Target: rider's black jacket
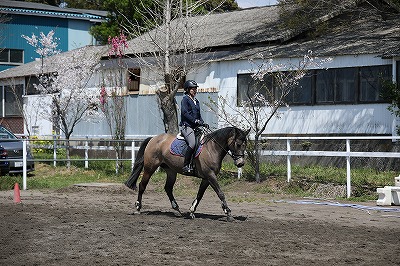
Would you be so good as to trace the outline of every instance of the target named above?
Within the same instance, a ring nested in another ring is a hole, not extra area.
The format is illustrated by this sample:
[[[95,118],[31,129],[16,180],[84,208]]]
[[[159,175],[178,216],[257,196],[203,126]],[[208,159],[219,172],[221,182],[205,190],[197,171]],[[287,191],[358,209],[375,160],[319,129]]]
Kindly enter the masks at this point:
[[[184,96],[181,102],[181,119],[180,126],[188,126],[192,128],[194,128],[199,125],[204,124],[204,122],[201,116],[200,109],[200,105],[198,99],[192,100],[188,95],[184,95]],[[200,123],[196,124],[196,120],[200,121],[198,122]]]

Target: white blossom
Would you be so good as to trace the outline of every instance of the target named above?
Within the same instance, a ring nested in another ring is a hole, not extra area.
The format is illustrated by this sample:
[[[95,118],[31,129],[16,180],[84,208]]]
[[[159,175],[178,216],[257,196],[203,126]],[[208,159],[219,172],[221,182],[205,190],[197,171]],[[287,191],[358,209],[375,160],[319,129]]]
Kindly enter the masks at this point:
[[[28,41],[27,42],[27,43],[35,48],[35,52],[41,56],[42,58],[45,57],[51,56],[57,54],[59,54],[61,51],[57,49],[58,45],[57,41],[60,39],[54,37],[55,32],[52,30],[46,35],[42,32],[40,32],[40,37],[38,38],[33,32],[32,37],[30,37],[25,35],[21,35],[21,37]]]
[[[76,124],[83,120],[95,121],[99,117],[98,102],[99,104],[98,91],[87,89],[87,84],[98,65],[100,54],[98,49],[89,46],[62,53],[57,48],[57,40],[54,36],[54,31],[50,31],[47,35],[40,33],[39,37],[33,34],[32,37],[22,36],[31,45],[36,48],[36,52],[41,56],[41,63],[39,67],[37,76],[40,82],[35,87],[40,93],[51,97],[52,101],[52,108],[43,108],[42,117],[49,121],[54,122],[55,117],[58,121],[57,126],[63,131],[67,138],[73,131]]]

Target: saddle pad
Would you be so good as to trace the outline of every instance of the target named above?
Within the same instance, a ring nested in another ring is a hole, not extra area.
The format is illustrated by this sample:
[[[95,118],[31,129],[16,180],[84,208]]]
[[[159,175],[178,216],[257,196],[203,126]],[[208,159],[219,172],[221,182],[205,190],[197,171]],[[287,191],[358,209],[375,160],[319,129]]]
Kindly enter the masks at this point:
[[[170,149],[170,153],[174,155],[184,157],[185,154],[188,146],[185,140],[178,139],[176,138],[171,144]],[[203,145],[200,145],[196,151],[195,156],[196,157],[198,157],[201,152]]]

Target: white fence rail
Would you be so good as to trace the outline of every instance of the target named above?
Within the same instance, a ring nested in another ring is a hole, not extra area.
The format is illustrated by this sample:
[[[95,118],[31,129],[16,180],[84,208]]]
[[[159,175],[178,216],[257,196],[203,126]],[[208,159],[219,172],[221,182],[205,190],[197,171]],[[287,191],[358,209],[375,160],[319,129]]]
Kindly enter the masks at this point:
[[[350,158],[355,157],[384,158],[400,158],[400,153],[396,152],[351,152],[351,140],[387,140],[396,141],[400,139],[400,137],[388,136],[361,136],[357,137],[351,136],[347,137],[343,136],[341,137],[264,137],[263,140],[286,140],[286,150],[262,150],[261,156],[286,156],[287,168],[287,181],[290,182],[291,178],[291,156],[298,156],[331,157],[342,157],[346,158],[346,177],[347,197],[351,197],[351,167]],[[346,151],[298,151],[292,150],[291,141],[295,140],[343,140],[346,145]],[[71,161],[85,161],[85,167],[88,169],[89,161],[110,160],[116,160],[115,158],[109,159],[90,159],[88,155],[90,150],[113,150],[113,146],[102,146],[98,145],[94,146],[89,146],[89,141],[100,142],[108,142],[117,141],[117,140],[93,138],[85,137],[87,138],[76,139],[72,139],[69,141],[74,142],[78,141],[86,143],[83,145],[71,145],[71,148],[76,149],[81,149],[85,151],[85,158],[79,159],[71,159]],[[140,148],[135,144],[142,141],[149,136],[135,136],[134,138],[123,140],[123,142],[127,143],[131,142],[131,146],[125,147],[125,150],[131,152],[131,159],[118,159],[121,160],[130,160],[133,167],[135,156],[135,152]],[[31,141],[37,141],[41,139],[23,139],[23,155],[23,189],[27,190],[26,178],[27,180],[27,159],[26,157],[27,143]],[[67,159],[58,159],[56,150],[62,147],[56,143],[65,140],[65,139],[54,138],[53,140],[49,139],[44,139],[47,141],[53,141],[53,145],[49,148],[53,148],[53,164],[56,166],[57,161],[64,161]],[[238,176],[241,176],[241,168],[238,171]],[[33,160],[36,161],[50,161],[48,160],[40,160]]]
[[[37,162],[52,161],[55,168],[57,166],[57,162],[64,161],[84,161],[85,165],[85,169],[89,167],[89,161],[131,161],[131,167],[133,168],[134,163],[135,159],[135,152],[139,150],[136,144],[141,142],[150,136],[140,135],[142,136],[136,136],[131,139],[122,140],[118,140],[99,138],[74,138],[69,140],[70,143],[77,142],[84,142],[84,145],[70,145],[70,149],[80,150],[84,150],[85,157],[81,159],[77,159],[73,158],[69,159],[63,159],[57,158],[57,150],[65,147],[64,145],[60,145],[57,143],[63,143],[67,141],[66,139],[62,139],[55,137],[52,139],[21,139],[23,142],[23,157],[22,161],[23,169],[23,190],[27,190],[27,164],[28,160],[27,156],[27,147],[29,142],[33,142],[32,143],[40,141],[52,142],[52,144],[41,144],[32,144],[30,148],[38,148],[49,149],[53,150],[53,159],[35,159],[32,161]],[[120,159],[112,158],[89,158],[89,151],[94,150],[101,151],[114,150],[114,146],[92,145],[94,146],[89,145],[89,142],[116,142],[131,143],[131,146],[125,146],[124,149],[126,151],[131,152],[131,158],[127,159],[119,158]]]
[[[351,140],[390,140],[395,141],[400,139],[400,137],[388,136],[362,136],[358,137],[350,136],[346,137],[344,136],[342,137],[264,137],[263,140],[286,140],[286,150],[263,150],[261,154],[263,156],[286,156],[287,160],[287,181],[290,182],[291,178],[291,156],[304,156],[327,157],[346,157],[346,182],[347,198],[351,197],[351,158],[354,157],[383,158],[400,158],[400,153],[394,152],[351,152]],[[346,151],[296,151],[292,150],[291,143],[294,140],[341,140],[345,141],[346,147]]]

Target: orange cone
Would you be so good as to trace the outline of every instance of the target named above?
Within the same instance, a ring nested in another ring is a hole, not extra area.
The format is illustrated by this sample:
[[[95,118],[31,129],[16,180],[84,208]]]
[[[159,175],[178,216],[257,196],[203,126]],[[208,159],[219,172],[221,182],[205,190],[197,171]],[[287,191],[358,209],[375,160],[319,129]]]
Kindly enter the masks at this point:
[[[20,193],[19,184],[17,183],[15,183],[14,190],[14,202],[17,203],[21,203]]]

